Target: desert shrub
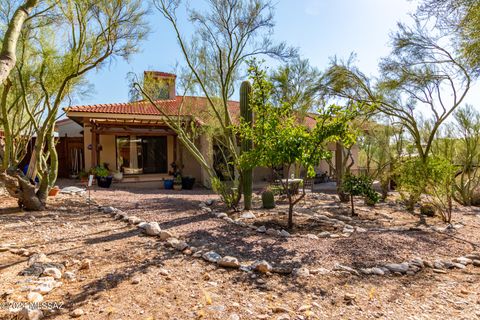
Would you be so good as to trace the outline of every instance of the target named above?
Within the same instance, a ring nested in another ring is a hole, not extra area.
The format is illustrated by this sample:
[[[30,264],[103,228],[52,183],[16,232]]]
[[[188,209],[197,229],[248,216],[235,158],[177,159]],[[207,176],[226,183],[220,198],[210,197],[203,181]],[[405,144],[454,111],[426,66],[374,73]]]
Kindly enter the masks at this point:
[[[366,175],[362,175],[356,176],[351,174],[347,174],[344,178],[342,185],[342,190],[350,196],[352,214],[355,214],[353,199],[354,196],[363,196],[367,204],[371,205],[375,205],[380,200],[380,196],[373,188],[373,179]]]

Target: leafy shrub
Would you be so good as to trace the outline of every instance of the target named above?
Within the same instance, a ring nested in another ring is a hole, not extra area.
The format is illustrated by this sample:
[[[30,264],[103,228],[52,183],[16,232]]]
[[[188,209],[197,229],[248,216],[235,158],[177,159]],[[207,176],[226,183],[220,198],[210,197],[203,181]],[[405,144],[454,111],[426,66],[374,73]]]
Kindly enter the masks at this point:
[[[369,176],[363,175],[356,176],[351,174],[346,174],[343,180],[342,187],[342,191],[350,195],[351,203],[352,214],[355,214],[355,211],[353,201],[353,196],[361,196],[365,197],[367,203],[371,205],[377,204],[380,199],[380,195],[372,188],[373,181]]]

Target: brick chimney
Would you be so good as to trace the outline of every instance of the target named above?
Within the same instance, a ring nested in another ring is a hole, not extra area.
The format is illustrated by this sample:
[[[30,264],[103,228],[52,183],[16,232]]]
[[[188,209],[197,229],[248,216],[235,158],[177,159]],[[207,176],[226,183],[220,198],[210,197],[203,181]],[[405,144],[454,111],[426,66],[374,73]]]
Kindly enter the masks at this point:
[[[166,87],[168,94],[168,98],[166,99],[175,100],[176,98],[176,76],[175,74],[157,71],[144,71],[144,76],[157,81],[164,83]]]

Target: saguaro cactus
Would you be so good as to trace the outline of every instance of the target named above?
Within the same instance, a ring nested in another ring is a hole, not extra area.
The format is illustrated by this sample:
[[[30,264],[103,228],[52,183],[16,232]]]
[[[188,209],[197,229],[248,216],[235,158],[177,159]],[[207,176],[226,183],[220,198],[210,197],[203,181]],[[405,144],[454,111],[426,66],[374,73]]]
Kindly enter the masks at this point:
[[[249,102],[249,97],[252,89],[251,85],[248,81],[244,81],[241,85],[240,92],[240,110],[241,118],[252,126],[253,116],[252,110]],[[245,210],[251,210],[252,194],[252,187],[253,173],[251,169],[243,171],[243,176],[242,186],[244,198],[244,206]],[[252,149],[252,141],[248,139],[242,139],[241,144],[241,152],[247,152]]]

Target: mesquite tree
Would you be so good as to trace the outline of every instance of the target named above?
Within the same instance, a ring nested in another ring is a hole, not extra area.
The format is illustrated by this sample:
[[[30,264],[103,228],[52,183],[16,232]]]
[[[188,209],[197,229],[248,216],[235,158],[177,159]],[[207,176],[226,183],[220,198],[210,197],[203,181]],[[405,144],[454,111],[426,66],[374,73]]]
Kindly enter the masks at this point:
[[[46,18],[42,23],[31,24],[22,35],[22,68],[17,69],[15,82],[22,92],[19,107],[23,109],[35,135],[35,146],[30,159],[27,177],[23,176],[15,167],[16,160],[7,154],[8,159],[4,161],[3,170],[8,170],[9,175],[1,174],[11,195],[19,198],[19,205],[28,210],[40,210],[45,206],[47,194],[56,181],[58,169],[58,159],[55,145],[54,128],[63,102],[79,92],[85,82],[85,76],[89,71],[100,68],[114,56],[127,58],[136,51],[138,42],[142,40],[147,30],[144,20],[145,11],[139,0],[110,1],[106,0],[65,0],[55,2],[55,6],[50,9],[50,13],[55,14],[55,19]],[[8,97],[11,87],[4,87],[3,95]],[[8,148],[13,148],[13,139],[6,139]],[[27,88],[35,87],[35,97]],[[37,177],[39,181],[38,186],[32,183]],[[6,136],[12,136],[12,132],[6,131]],[[2,109],[4,113],[6,105],[2,103]],[[10,123],[11,117],[4,120]]]
[[[330,157],[331,153],[326,148],[327,142],[341,141],[348,146],[355,141],[354,135],[349,132],[348,122],[356,115],[356,108],[353,107],[346,109],[335,106],[322,110],[320,114],[314,116],[316,126],[309,128],[304,121],[299,120],[298,113],[289,103],[283,102],[279,105],[275,105],[272,99],[273,85],[267,78],[266,73],[260,69],[256,63],[252,63],[250,70],[250,75],[253,82],[252,93],[250,99],[255,120],[252,126],[249,122],[243,121],[237,130],[242,139],[248,139],[253,142],[254,148],[247,152],[242,153],[241,158],[242,167],[250,169],[257,166],[263,166],[272,168],[282,166],[289,172],[294,165],[299,165],[306,169],[308,177],[314,176],[314,166],[318,165],[320,160]],[[293,228],[293,208],[299,201],[305,197],[305,185],[299,194],[287,175],[287,179],[280,179],[283,189],[289,201],[288,228]]]

